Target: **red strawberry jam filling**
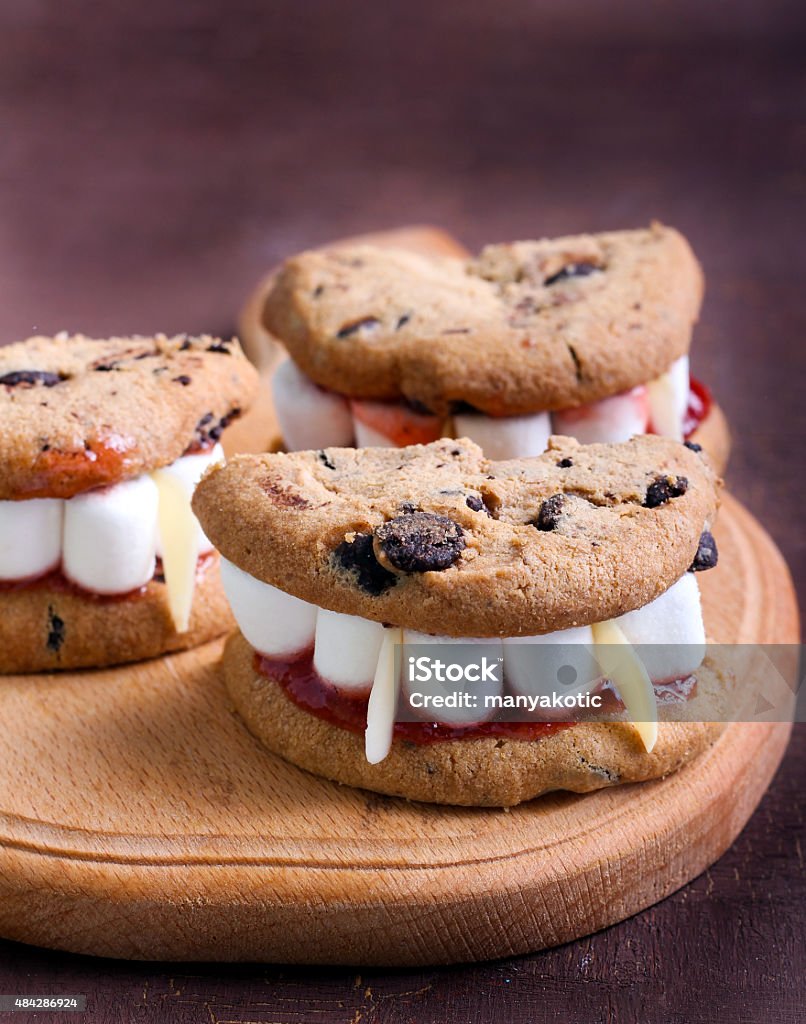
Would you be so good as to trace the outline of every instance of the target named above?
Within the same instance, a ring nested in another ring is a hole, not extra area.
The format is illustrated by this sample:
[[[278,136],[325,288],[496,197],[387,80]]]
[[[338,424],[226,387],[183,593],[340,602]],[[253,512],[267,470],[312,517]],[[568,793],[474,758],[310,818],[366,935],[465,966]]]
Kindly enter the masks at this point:
[[[13,496],[15,500],[39,498],[55,498],[68,499],[93,488],[113,485],[125,478],[130,464],[129,453],[133,447],[133,442],[118,435],[112,435],[104,441],[96,441],[87,444],[83,450],[68,452],[54,450],[45,445],[36,458],[27,484]]]
[[[255,651],[254,667],[259,674],[279,685],[289,700],[303,710],[337,727],[363,735],[367,726],[368,693],[348,695],[320,677],[313,666],[313,651],[309,649],[291,660],[272,659]],[[507,721],[497,719],[461,727],[449,726],[441,723],[420,721],[397,721],[394,726],[395,739],[420,745],[449,740],[492,737],[531,741],[540,739],[572,726],[575,722]],[[691,677],[654,685],[657,700],[662,706],[688,700],[696,695],[696,678]],[[613,714],[623,710],[623,705],[611,684],[605,680],[598,690],[603,698],[603,710]]]
[[[705,385],[692,376],[689,383],[689,397],[687,409],[683,424],[683,433],[686,440],[696,431],[709,414],[713,403],[712,395],[710,391]]]
[[[100,594],[83,588],[67,578],[59,567],[41,576],[22,580],[0,581],[0,593],[30,592],[40,590],[45,590],[78,597],[98,603],[113,603],[136,599],[146,595],[148,584],[129,592],[117,594]],[[197,581],[205,576],[216,557],[216,552],[207,552],[200,555],[197,561],[196,576]],[[161,559],[157,557],[154,575],[151,582],[164,583],[165,579]]]

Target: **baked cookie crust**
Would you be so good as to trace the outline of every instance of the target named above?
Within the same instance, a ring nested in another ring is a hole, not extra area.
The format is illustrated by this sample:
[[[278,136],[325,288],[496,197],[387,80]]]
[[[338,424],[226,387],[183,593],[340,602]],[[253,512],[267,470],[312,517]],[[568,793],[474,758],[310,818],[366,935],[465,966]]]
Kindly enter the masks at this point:
[[[301,369],[318,385],[356,398],[407,399],[445,417],[463,402],[489,415],[513,415],[581,406],[655,379],[688,350],[703,295],[703,274],[685,238],[671,227],[653,223],[650,228],[487,246],[476,259],[466,260],[363,245],[305,252],[287,261],[279,272],[263,308],[262,325],[282,342]]]
[[[212,337],[164,336],[100,339],[66,335],[36,337],[0,348],[0,500],[40,497],[68,498],[93,487],[110,485],[174,462],[193,445],[214,444],[227,424],[250,404],[257,392],[258,376],[236,341]]]
[[[207,536],[225,558],[255,577],[318,606],[425,632],[456,636],[525,636],[606,620],[649,603],[690,569],[701,536],[716,516],[718,483],[705,457],[675,441],[643,435],[623,444],[579,445],[574,439],[554,437],[541,457],[494,463],[472,441],[448,439],[404,449],[341,449],[235,457],[224,466],[211,467],[196,490],[192,505]]]
[[[104,599],[65,589],[35,585],[27,588],[0,590],[0,674],[56,671],[66,669],[95,668],[137,661],[195,647],[226,633],[235,626],[220,580],[218,555],[205,555],[199,564],[189,629],[183,633],[177,633],[170,614],[165,584],[155,579],[135,594],[118,598]]]
[[[366,761],[363,736],[332,725],[295,705],[278,684],[255,671],[253,649],[238,632],[227,641],[222,662],[223,677],[235,708],[252,733],[271,751],[299,767],[333,781],[389,795],[433,803],[475,806],[509,807],[557,789],[583,793],[611,786],[668,776],[712,745],[724,729],[724,722],[659,722],[658,740],[651,754],[646,752],[634,728],[626,722],[577,724],[536,741],[491,737],[445,741],[424,745],[394,741],[387,759],[373,766]],[[718,669],[707,662],[697,674],[699,687],[715,692],[727,684]]]

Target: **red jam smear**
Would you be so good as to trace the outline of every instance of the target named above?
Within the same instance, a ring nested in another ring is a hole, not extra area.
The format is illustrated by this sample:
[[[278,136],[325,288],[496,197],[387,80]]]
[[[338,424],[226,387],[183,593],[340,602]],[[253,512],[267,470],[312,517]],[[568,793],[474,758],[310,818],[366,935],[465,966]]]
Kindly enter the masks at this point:
[[[684,437],[687,441],[708,416],[714,403],[711,392],[704,384],[694,377],[690,377],[689,388],[689,398],[687,410],[684,418],[683,429]]]
[[[83,450],[66,452],[48,448],[40,452],[36,459],[27,483],[12,496],[16,500],[39,498],[55,498],[68,499],[80,493],[94,488],[112,485],[127,477],[131,461],[130,456],[135,445],[133,440],[113,435],[102,441],[92,441]]]
[[[70,595],[98,603],[116,603],[141,598],[146,594],[149,584],[123,594],[99,594],[85,589],[68,579],[63,573],[60,567],[43,575],[23,580],[0,581],[0,593],[30,592],[40,590],[54,591],[66,595]],[[205,575],[215,558],[215,552],[209,552],[200,556],[197,562],[196,576],[197,580]],[[165,583],[161,559],[158,558],[152,582]]]
[[[294,660],[270,659],[256,651],[254,661],[256,671],[279,685],[291,701],[302,709],[336,726],[363,735],[367,724],[368,694],[348,696],[321,678],[313,668],[312,651],[308,650]],[[395,722],[393,738],[420,745],[449,740],[495,737],[525,740],[536,740],[570,727],[573,723],[551,722],[510,722],[492,721],[464,727],[455,727],[421,721]]]
[[[368,691],[353,695],[345,694],[319,676],[313,666],[313,650],[309,649],[290,659],[269,658],[258,652],[254,652],[254,667],[259,674],[280,686],[289,700],[303,710],[335,726],[362,735],[367,727]],[[468,726],[454,727],[439,723],[420,721],[401,721],[394,723],[394,739],[421,745],[450,740],[494,737],[528,741],[537,740],[573,726],[576,722],[510,721],[493,720]],[[653,685],[660,706],[687,701],[696,695],[696,678],[690,677]],[[623,710],[623,705],[611,684],[606,680],[597,690],[603,697],[602,710],[611,715]]]
[[[103,441],[93,441],[83,450],[67,452],[48,449],[39,453],[26,484],[15,491],[10,500],[23,500],[37,498],[68,499],[92,489],[115,485],[131,477],[132,455],[136,443],[119,435],[113,435]],[[194,439],[183,454],[190,455],[207,453],[215,447],[216,441],[210,438]]]

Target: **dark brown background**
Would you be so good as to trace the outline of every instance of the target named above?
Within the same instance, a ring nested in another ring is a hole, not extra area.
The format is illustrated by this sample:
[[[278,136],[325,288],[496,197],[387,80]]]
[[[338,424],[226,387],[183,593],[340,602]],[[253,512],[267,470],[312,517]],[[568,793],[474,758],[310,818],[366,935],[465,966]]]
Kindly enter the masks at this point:
[[[693,353],[693,369],[713,387],[732,421],[736,444],[728,483],[778,540],[804,593],[804,320],[804,199],[806,195],[806,24],[797,2],[582,0],[535,2],[305,0],[160,3],[6,0],[0,6],[0,340],[64,328],[96,332],[231,330],[243,295],[266,268],[291,251],[341,235],[413,222],[438,222],[474,248],[489,240],[641,225],[656,216],[688,234],[708,273],[708,294]],[[733,849],[710,871],[665,903],[607,932],[548,953],[494,965],[414,972],[113,964],[0,944],[0,992],[87,992],[93,1020],[242,1022],[537,1021],[792,1022],[806,1019],[804,812],[805,726],[767,798]]]

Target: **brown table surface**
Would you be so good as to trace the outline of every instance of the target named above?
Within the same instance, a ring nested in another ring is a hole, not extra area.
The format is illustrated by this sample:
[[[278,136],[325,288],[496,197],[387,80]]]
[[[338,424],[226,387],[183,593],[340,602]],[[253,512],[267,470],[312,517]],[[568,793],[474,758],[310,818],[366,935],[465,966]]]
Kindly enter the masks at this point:
[[[708,273],[708,292],[691,359],[695,372],[714,388],[736,435],[728,483],[779,542],[803,595],[806,407],[804,398],[806,133],[803,6],[786,0],[724,4],[513,0],[375,3],[360,0],[149,4],[7,0],[0,11],[0,339],[65,328],[89,332],[232,331],[237,308],[254,280],[285,253],[338,236],[414,222],[439,223],[472,247],[493,240],[638,225],[658,217],[688,234]],[[804,780],[806,726],[802,726],[766,799],[734,847],[708,872],[662,904],[598,935],[549,952],[495,964],[420,971],[399,971],[117,964],[0,943],[0,993],[86,992],[93,1021],[283,1022],[498,1021],[792,1022],[806,1020]]]

